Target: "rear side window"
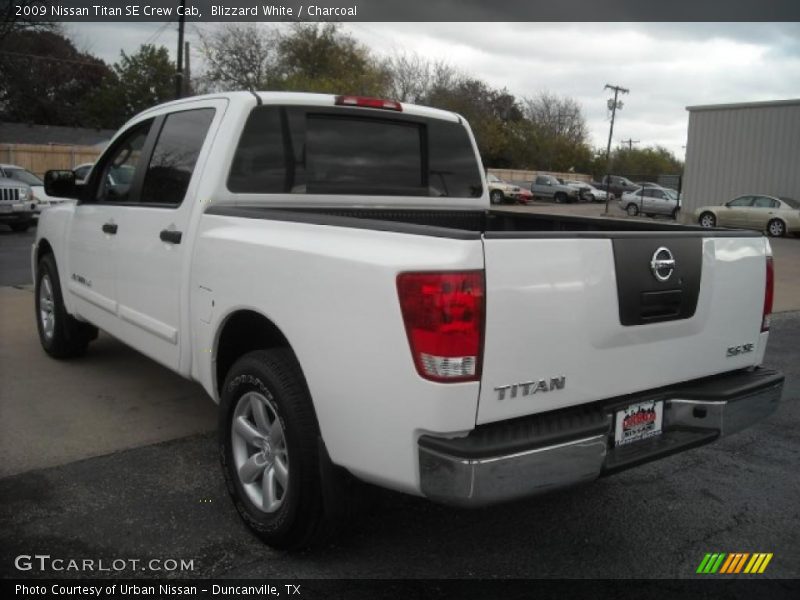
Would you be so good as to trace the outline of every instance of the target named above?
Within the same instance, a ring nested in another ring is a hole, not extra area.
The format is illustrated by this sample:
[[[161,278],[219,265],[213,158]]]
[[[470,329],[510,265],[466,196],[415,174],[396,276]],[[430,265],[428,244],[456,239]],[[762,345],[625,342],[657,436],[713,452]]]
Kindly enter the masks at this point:
[[[206,108],[172,113],[167,116],[161,130],[145,175],[141,196],[141,203],[178,205],[183,201],[198,157],[201,150],[215,112],[213,108]],[[124,178],[127,173],[118,173],[117,177]]]
[[[771,198],[765,197],[756,197],[754,203],[754,207],[759,208],[776,208],[779,206],[777,201]]]
[[[392,118],[381,115],[365,115],[363,109],[328,111],[316,108],[264,106],[255,108],[249,117],[241,137],[228,178],[228,190],[237,193],[263,193],[479,197],[482,193],[480,170],[467,132],[461,124],[414,117]]]

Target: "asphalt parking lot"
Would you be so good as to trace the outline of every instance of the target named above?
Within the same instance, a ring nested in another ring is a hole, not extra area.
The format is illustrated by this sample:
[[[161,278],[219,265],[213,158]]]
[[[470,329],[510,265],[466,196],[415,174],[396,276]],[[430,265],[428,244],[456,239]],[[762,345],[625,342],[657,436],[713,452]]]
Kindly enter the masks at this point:
[[[475,511],[457,510],[398,494],[384,493],[380,505],[353,524],[350,534],[325,548],[297,554],[278,553],[261,544],[244,527],[228,499],[216,457],[214,405],[196,384],[187,382],[103,334],[83,359],[67,362],[50,361],[39,348],[33,317],[28,255],[32,234],[0,234],[0,457],[0,577],[71,575],[67,573],[20,573],[13,568],[18,554],[44,553],[63,558],[167,558],[193,560],[193,570],[167,573],[174,576],[296,578],[488,578],[583,577],[612,578],[692,577],[706,552],[773,552],[766,578],[800,578],[800,444],[800,239],[774,240],[777,272],[776,310],[789,311],[775,315],[766,364],[783,370],[788,377],[779,413],[736,436],[577,488],[513,504]],[[123,571],[119,576],[160,576],[166,573]]]

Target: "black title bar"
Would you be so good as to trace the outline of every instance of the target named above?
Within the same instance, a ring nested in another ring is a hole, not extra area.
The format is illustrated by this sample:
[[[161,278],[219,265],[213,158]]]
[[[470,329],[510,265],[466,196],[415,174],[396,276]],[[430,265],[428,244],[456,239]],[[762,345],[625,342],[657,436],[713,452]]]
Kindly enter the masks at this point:
[[[5,21],[19,19],[38,21],[73,22],[110,21],[171,21],[183,14],[187,21],[212,22],[259,21],[263,22],[300,21],[389,22],[394,21],[431,22],[486,22],[499,21],[544,22],[759,22],[800,21],[800,0],[610,0],[325,0],[299,1],[287,0],[282,2],[230,0],[150,0],[123,2],[112,0],[0,0]]]

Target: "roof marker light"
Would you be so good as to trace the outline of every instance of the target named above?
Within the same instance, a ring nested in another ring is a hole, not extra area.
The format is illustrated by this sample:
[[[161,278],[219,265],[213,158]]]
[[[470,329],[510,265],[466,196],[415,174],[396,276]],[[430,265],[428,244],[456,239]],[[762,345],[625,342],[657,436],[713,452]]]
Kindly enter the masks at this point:
[[[335,103],[338,106],[347,106],[382,109],[402,112],[402,106],[400,102],[391,100],[360,96],[345,95],[336,96]]]

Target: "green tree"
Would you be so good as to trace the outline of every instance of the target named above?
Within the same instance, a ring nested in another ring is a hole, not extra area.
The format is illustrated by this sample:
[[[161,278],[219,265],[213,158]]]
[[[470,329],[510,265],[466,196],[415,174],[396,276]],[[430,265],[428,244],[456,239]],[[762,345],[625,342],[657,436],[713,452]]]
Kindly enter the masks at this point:
[[[78,51],[70,41],[57,30],[22,29],[18,27],[5,35],[0,45],[0,111],[4,120],[50,125],[85,126],[87,117],[85,101],[87,90],[96,89],[111,73],[109,67],[101,60],[87,53]]]
[[[456,112],[464,116],[471,125],[485,165],[500,168],[512,168],[518,166],[517,150],[526,130],[525,120],[516,98],[505,90],[495,90],[482,81],[474,78],[462,78],[450,87],[440,87],[431,91],[428,99],[431,106]]]
[[[379,62],[372,57],[368,48],[360,44],[348,34],[342,32],[338,23],[295,24],[289,34],[281,37],[278,44],[279,65],[282,72],[282,88],[288,90],[313,92],[383,96],[388,88],[389,75]]]
[[[86,104],[90,119],[96,125],[114,128],[118,127],[131,117],[145,109],[175,98],[175,64],[170,60],[168,50],[164,46],[142,45],[136,53],[129,55],[121,51],[121,60],[113,65],[113,70],[104,80],[101,86],[87,95]]]
[[[625,176],[638,181],[658,181],[659,175],[672,174],[681,174],[683,170],[683,162],[676,158],[672,152],[661,146],[656,146],[640,148],[629,148],[625,147],[614,149],[611,154],[610,167],[611,173]],[[604,152],[597,155],[595,167],[592,171],[595,176],[602,176],[607,170]]]

